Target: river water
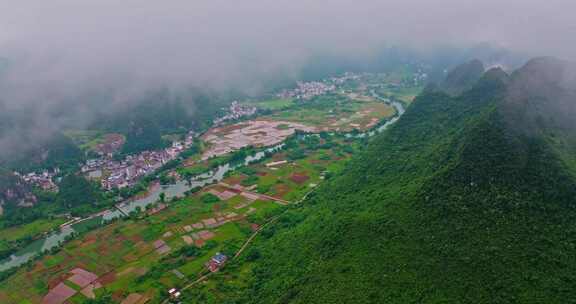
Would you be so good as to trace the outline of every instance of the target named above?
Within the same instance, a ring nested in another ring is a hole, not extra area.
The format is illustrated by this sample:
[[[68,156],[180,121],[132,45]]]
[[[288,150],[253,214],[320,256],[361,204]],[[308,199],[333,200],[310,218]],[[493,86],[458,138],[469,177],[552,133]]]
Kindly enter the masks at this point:
[[[275,153],[283,149],[284,144],[280,144],[246,157],[243,162],[234,164],[228,163],[220,166],[215,170],[193,177],[190,185],[185,181],[178,181],[177,183],[153,188],[145,197],[124,202],[117,205],[113,208],[89,217],[73,225],[64,227],[59,231],[51,233],[46,237],[35,241],[17,252],[7,259],[0,261],[0,272],[23,265],[36,256],[44,251],[48,251],[60,245],[71,235],[75,232],[83,232],[95,228],[108,221],[125,216],[139,207],[143,210],[149,205],[159,201],[161,193],[165,193],[165,199],[169,200],[175,197],[183,197],[187,191],[199,187],[201,187],[221,181],[227,173],[238,168],[259,160],[265,157],[267,153]],[[385,130],[399,119],[404,114],[405,110],[403,104],[399,102],[385,100],[396,109],[396,115],[375,129],[362,133],[353,134],[351,133],[344,135],[348,137],[361,138],[373,136]],[[384,99],[373,93],[374,97],[384,101]]]
[[[238,168],[260,160],[265,157],[267,153],[275,153],[281,150],[285,144],[280,144],[248,156],[241,162],[233,164],[229,163],[220,166],[212,171],[193,177],[190,185],[185,181],[179,181],[174,184],[166,185],[158,187],[153,187],[145,197],[124,202],[117,205],[113,208],[88,217],[77,223],[70,226],[66,226],[56,232],[51,233],[46,237],[33,242],[6,259],[0,261],[0,272],[23,265],[38,254],[56,247],[65,241],[73,232],[82,232],[97,227],[106,222],[114,219],[122,217],[139,208],[144,211],[147,205],[153,204],[159,201],[161,192],[165,194],[165,199],[169,200],[175,197],[183,197],[187,191],[199,187],[201,187],[221,181],[227,173]]]

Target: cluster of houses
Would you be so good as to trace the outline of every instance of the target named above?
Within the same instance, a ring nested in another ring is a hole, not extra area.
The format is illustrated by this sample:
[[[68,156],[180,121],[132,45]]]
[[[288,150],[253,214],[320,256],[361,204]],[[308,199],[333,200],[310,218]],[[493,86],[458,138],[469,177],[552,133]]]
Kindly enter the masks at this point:
[[[179,154],[191,146],[193,142],[193,134],[189,133],[183,142],[173,142],[172,146],[159,151],[145,151],[135,155],[128,155],[124,160],[118,161],[108,157],[97,159],[88,160],[84,165],[81,170],[89,179],[96,180],[100,180],[102,187],[107,190],[118,189],[131,186],[137,183],[141,178],[154,172],[160,168],[169,161],[177,158]]]
[[[342,85],[349,81],[353,81],[361,79],[362,74],[346,72],[346,73],[340,76],[335,77],[331,77],[321,81],[301,82],[297,82],[296,88],[289,90],[284,90],[276,95],[280,98],[293,98],[299,100],[309,100],[316,96],[318,96],[332,92],[336,91]]]
[[[332,77],[328,79],[328,83],[329,82],[336,85],[341,85],[349,81],[356,81],[361,79],[362,78],[362,74],[347,72],[342,75],[343,76]]]
[[[302,82],[298,81],[295,89],[289,90],[285,90],[278,94],[277,96],[281,98],[293,98],[299,100],[309,100],[317,96],[323,95],[336,90],[336,86],[334,84],[330,84],[326,82],[315,81],[309,82]]]
[[[239,119],[243,117],[250,116],[254,115],[257,111],[257,108],[253,106],[245,105],[240,104],[238,101],[233,101],[230,106],[225,116],[218,118],[213,121],[214,125],[219,125],[226,121],[234,120]]]
[[[54,171],[50,171],[46,170],[41,173],[32,172],[26,174],[22,174],[18,172],[13,172],[28,184],[38,187],[45,191],[54,192],[58,192],[58,187],[54,181],[55,176],[59,173],[59,169],[55,169]]]

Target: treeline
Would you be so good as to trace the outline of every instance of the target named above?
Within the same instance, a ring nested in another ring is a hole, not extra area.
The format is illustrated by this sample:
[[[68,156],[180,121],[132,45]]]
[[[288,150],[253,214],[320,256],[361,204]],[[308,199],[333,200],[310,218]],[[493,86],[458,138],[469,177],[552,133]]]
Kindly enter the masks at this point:
[[[232,303],[528,303],[535,302],[564,303],[576,290],[572,282],[576,282],[573,240],[576,236],[575,177],[544,137],[527,137],[511,131],[499,111],[505,86],[496,79],[484,79],[476,87],[459,97],[451,97],[439,91],[427,91],[417,99],[395,126],[379,136],[351,161],[342,174],[330,179],[301,206],[284,214],[276,225],[269,228],[257,240],[249,261],[251,270],[248,276],[239,277],[232,272],[218,278],[213,292],[192,291],[189,298],[207,303],[216,303],[224,297]],[[244,284],[226,285],[227,276],[235,277]]]

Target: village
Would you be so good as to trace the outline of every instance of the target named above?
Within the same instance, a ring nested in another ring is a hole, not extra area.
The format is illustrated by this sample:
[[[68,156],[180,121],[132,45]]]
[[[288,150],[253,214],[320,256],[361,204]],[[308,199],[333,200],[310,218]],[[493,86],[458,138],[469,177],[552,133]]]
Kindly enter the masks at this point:
[[[213,120],[214,127],[201,137],[210,147],[203,153],[201,161],[227,154],[245,147],[265,147],[277,145],[297,130],[305,132],[314,132],[331,130],[335,131],[368,128],[375,126],[382,117],[387,115],[385,109],[380,109],[384,105],[379,105],[375,108],[367,107],[356,114],[356,122],[346,117],[335,119],[328,117],[322,117],[327,124],[321,126],[305,121],[297,122],[291,117],[286,121],[275,119],[258,119],[226,126],[226,122],[254,116],[258,110],[257,106],[244,104],[234,100],[223,116]],[[189,132],[183,141],[174,141],[170,147],[156,151],[146,151],[117,160],[114,156],[123,146],[125,139],[121,134],[106,134],[103,141],[93,149],[100,157],[87,160],[81,167],[81,172],[89,179],[100,183],[103,190],[109,190],[127,188],[135,185],[144,177],[151,174],[168,162],[175,159],[193,144],[194,132]],[[353,100],[370,102],[372,99],[355,91],[346,90],[350,83],[363,82],[365,78],[373,77],[372,74],[347,72],[340,76],[336,76],[320,81],[303,82],[299,81],[294,89],[281,91],[276,96],[301,101],[308,101],[315,97],[337,92]],[[39,172],[22,173],[14,172],[27,183],[45,191],[58,192],[58,168]],[[415,83],[421,83],[428,76],[424,73],[418,72],[411,76]],[[369,115],[375,111],[383,113],[379,115]]]
[[[271,147],[291,142],[288,149],[280,149],[263,160],[230,172],[223,179],[165,202],[162,197],[149,206],[64,244],[62,250],[51,252],[34,263],[33,272],[20,272],[7,282],[27,286],[22,292],[7,295],[0,286],[0,300],[26,298],[36,302],[50,304],[81,303],[88,299],[98,299],[106,292],[111,294],[113,303],[133,304],[163,303],[170,298],[176,302],[188,296],[191,288],[199,282],[201,288],[211,273],[219,272],[243,253],[262,228],[270,224],[292,204],[298,203],[319,185],[329,175],[342,170],[354,151],[361,149],[360,142],[341,133],[354,129],[366,131],[394,115],[393,109],[384,102],[369,97],[367,88],[356,85],[350,85],[349,81],[361,83],[362,75],[347,74],[327,80],[327,87],[310,84],[299,87],[310,96],[318,93],[320,97],[317,101],[298,104],[292,108],[253,118],[258,104],[246,106],[234,103],[221,121],[215,121],[215,126],[201,135],[190,132],[181,140],[174,141],[170,147],[156,151],[146,151],[118,160],[115,156],[124,142],[123,136],[110,134],[95,148],[100,157],[87,160],[80,170],[88,178],[100,182],[104,190],[130,187],[146,176],[158,171],[165,164],[177,158],[197,141],[203,142],[196,155],[189,157],[180,165],[184,167],[226,156],[245,147]],[[29,180],[47,184],[57,176],[57,171],[31,175]],[[331,131],[323,136],[293,136],[296,132],[317,133],[322,131]],[[237,121],[245,116],[251,119]]]
[[[214,120],[213,123],[215,127],[222,124],[225,122],[233,120],[237,120],[241,118],[251,116],[257,113],[257,107],[241,104],[237,101],[233,101],[227,111],[225,115],[221,117]]]
[[[97,145],[94,150],[100,157],[87,160],[81,167],[81,171],[88,179],[100,182],[103,190],[121,189],[133,186],[138,183],[140,179],[155,172],[168,162],[177,158],[182,152],[191,147],[194,140],[194,132],[189,132],[183,141],[174,141],[170,147],[156,151],[144,151],[135,155],[127,155],[123,160],[118,160],[113,157],[121,149],[125,141],[124,136],[117,134],[106,134],[104,142]],[[27,183],[45,191],[54,192],[58,191],[56,176],[60,173],[57,167],[54,171],[31,172],[25,174],[14,172]],[[257,108],[243,105],[234,100],[224,116],[214,120],[214,126],[219,125],[231,120],[235,120],[256,114]],[[232,151],[232,149],[225,149],[226,152],[222,153],[222,148],[215,148],[220,152],[214,153],[206,152],[209,157],[221,155]],[[242,143],[240,147],[247,146]]]
[[[141,178],[154,172],[159,169],[168,162],[177,158],[182,152],[191,147],[194,140],[194,133],[189,131],[184,141],[174,141],[170,147],[157,151],[145,151],[135,155],[129,155],[120,161],[113,159],[114,150],[101,154],[101,158],[88,160],[81,168],[82,173],[86,175],[89,179],[101,181],[102,188],[108,190],[125,188],[135,185]]]
[[[280,98],[293,98],[300,101],[307,101],[315,97],[334,92],[338,90],[340,85],[352,80],[359,80],[362,76],[359,74],[347,72],[341,76],[335,77],[331,77],[322,81],[314,81],[306,82],[298,81],[295,88],[288,90],[284,90],[276,95]]]
[[[25,174],[20,173],[16,171],[14,174],[22,178],[23,181],[30,185],[36,186],[45,191],[52,192],[58,192],[58,187],[55,181],[55,176],[60,172],[56,169],[52,171],[49,170],[45,170],[40,173],[32,172]]]
[[[280,212],[312,190],[323,180],[328,165],[344,161],[351,156],[339,148],[328,149],[310,150],[309,157],[296,161],[288,161],[286,153],[279,153],[264,163],[250,165],[248,169],[233,174],[219,183],[211,185],[184,199],[170,204],[161,204],[142,213],[140,217],[118,222],[90,233],[85,236],[66,245],[66,250],[48,256],[42,267],[37,268],[38,273],[55,272],[47,293],[41,296],[41,303],[49,304],[75,303],[86,299],[95,299],[106,289],[112,292],[114,302],[126,304],[141,303],[160,303],[163,298],[159,295],[165,292],[169,299],[178,300],[187,290],[187,286],[211,273],[219,272],[228,263],[241,253],[248,244],[251,235],[255,235]],[[155,288],[141,289],[142,284],[146,285],[150,282],[159,282],[162,289]],[[66,259],[56,268],[50,266],[53,259],[57,260]],[[159,270],[151,266],[158,263],[165,265]],[[340,148],[343,139],[335,141]],[[100,253],[96,255],[89,254],[95,251]]]

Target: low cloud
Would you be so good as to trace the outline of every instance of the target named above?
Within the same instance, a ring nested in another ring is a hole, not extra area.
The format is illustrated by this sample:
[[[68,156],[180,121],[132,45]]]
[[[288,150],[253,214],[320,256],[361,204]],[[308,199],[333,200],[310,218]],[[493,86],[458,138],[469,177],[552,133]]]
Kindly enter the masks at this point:
[[[196,0],[157,1],[153,0],[56,0],[46,1],[24,0],[5,0],[0,11],[0,58],[6,58],[6,63],[0,62],[0,98],[7,109],[33,109],[41,116],[43,112],[62,102],[91,103],[86,94],[95,91],[108,92],[111,106],[135,99],[144,92],[162,87],[179,88],[190,86],[218,89],[237,87],[256,93],[267,78],[280,74],[295,76],[311,55],[328,53],[356,57],[371,57],[385,45],[402,45],[425,51],[439,46],[463,47],[485,42],[501,47],[537,55],[553,55],[571,59],[576,53],[574,38],[576,29],[572,14],[576,9],[576,1],[499,0],[472,1],[452,0],[405,0],[401,1],[371,0],[352,1],[340,0],[248,0],[244,1]],[[46,121],[38,124],[44,129],[59,128],[61,123]]]

